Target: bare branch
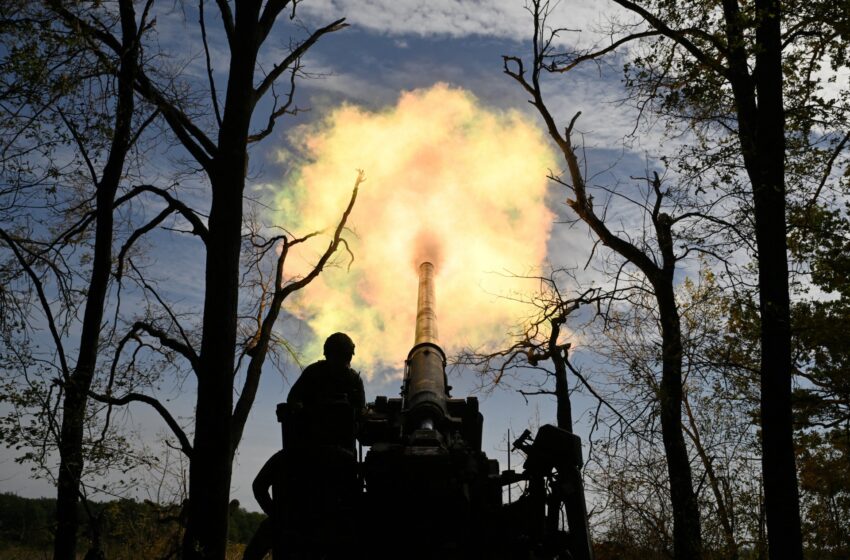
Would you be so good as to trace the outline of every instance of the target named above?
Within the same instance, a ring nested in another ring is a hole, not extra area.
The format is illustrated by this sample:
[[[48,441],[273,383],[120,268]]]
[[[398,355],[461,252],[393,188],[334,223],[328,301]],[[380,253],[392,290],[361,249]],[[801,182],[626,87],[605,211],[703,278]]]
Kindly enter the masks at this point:
[[[597,400],[602,405],[603,405],[613,412],[626,426],[631,426],[632,422],[628,421],[623,415],[593,388],[581,372],[571,364],[568,360],[566,363],[569,369],[582,384]]]
[[[150,396],[138,393],[129,393],[121,397],[113,397],[89,391],[89,396],[95,400],[115,406],[122,406],[134,402],[141,402],[147,404],[155,409],[164,420],[180,443],[181,449],[187,457],[191,458],[193,453],[193,449],[186,434],[174,417],[170,413],[164,405],[155,398]]]
[[[818,186],[810,199],[807,203],[805,207],[806,210],[810,209],[816,202],[830,175],[831,175],[834,164],[841,152],[850,140],[850,132],[847,132],[832,152],[825,166]]]
[[[301,67],[300,60],[297,60],[291,70],[289,84],[289,89],[286,100],[282,106],[278,108],[276,107],[277,101],[277,97],[275,94],[275,106],[270,113],[266,127],[257,133],[248,136],[248,143],[255,143],[267,137],[273,130],[278,118],[286,114],[294,115],[298,112],[297,108],[289,109],[292,105],[296,88],[296,77]]]
[[[41,307],[47,321],[49,330],[54,342],[60,362],[62,374],[65,381],[69,381],[70,371],[66,358],[63,343],[57,327],[56,322],[48,301],[41,281],[19,248],[18,242],[11,238],[3,228],[0,228],[0,236],[12,250],[18,262],[23,268],[36,290]]]
[[[222,123],[222,119],[217,96],[208,42],[207,37],[206,26],[204,16],[204,0],[199,0],[199,22],[204,50],[206,66],[210,90],[210,95],[217,123],[220,127]]]
[[[198,367],[198,357],[194,350],[190,346],[172,338],[164,331],[152,325],[142,321],[136,321],[131,328],[135,331],[140,331],[144,332],[158,340],[162,345],[175,351],[186,358],[197,372]]]
[[[141,273],[136,268],[131,261],[130,263],[141,282],[145,290],[151,293],[160,305],[166,312],[174,325],[180,334],[185,346],[194,352],[191,342],[176,315],[167,303],[163,300],[155,289],[146,281],[144,279]]]
[[[130,249],[135,241],[142,237],[145,234],[152,230],[165,220],[175,209],[171,207],[167,207],[148,223],[134,231],[128,238],[120,249],[117,259],[117,264],[115,273],[116,277],[120,280],[123,274],[124,261],[127,253]]]
[[[150,185],[139,185],[134,187],[127,193],[116,199],[114,206],[116,207],[142,193],[149,192],[155,194],[163,199],[168,203],[168,207],[182,215],[193,227],[191,233],[198,236],[206,244],[208,236],[208,230],[206,225],[201,219],[196,212],[174,197],[166,190]]]
[[[146,130],[149,125],[155,122],[156,118],[161,114],[159,110],[155,109],[140,125],[133,136],[130,142],[130,145],[135,145],[142,133]]]
[[[76,128],[61,109],[59,109],[58,113],[71,134],[78,148],[80,155],[82,156],[87,167],[92,181],[92,185],[96,186],[100,182],[96,171],[83,142]]]
[[[587,52],[577,56],[571,57],[568,63],[561,65],[554,61],[543,67],[548,71],[554,73],[566,73],[582,63],[588,61],[597,59],[615,50],[624,44],[639,39],[661,35],[661,31],[645,31],[625,36],[615,41],[608,46],[599,50]],[[560,57],[565,57],[565,55],[554,55],[555,58]]]
[[[259,23],[260,43],[264,42],[273,27],[277,17],[286,7],[290,2],[290,0],[269,0],[264,7],[263,11],[259,19]],[[295,5],[293,5],[293,14],[294,16]]]
[[[231,435],[234,451],[241,438],[244,426],[255,397],[272,333],[272,329],[284,300],[292,293],[308,285],[322,270],[329,259],[336,251],[340,245],[345,243],[341,236],[356,200],[360,184],[365,180],[364,172],[359,170],[350,200],[335,230],[330,244],[315,266],[306,276],[295,282],[284,285],[284,266],[291,243],[284,237],[281,253],[276,261],[273,296],[252,346],[247,353],[251,356],[242,390],[234,409],[231,425]],[[300,242],[316,234],[312,234],[295,242]]]
[[[310,37],[300,44],[277,65],[273,68],[256,89],[254,93],[256,99],[261,99],[283,72],[290,68],[298,60],[324,35],[330,33],[340,30],[348,26],[345,22],[345,18],[341,18],[322,28],[315,30]]]
[[[316,277],[320,274],[327,262],[342,242],[341,235],[356,200],[360,184],[365,180],[365,176],[364,171],[360,170],[348,205],[344,212],[328,247],[311,271],[305,276],[298,280],[286,285],[283,289],[284,298],[307,285]]]
[[[728,76],[729,70],[691,41],[687,36],[688,31],[694,32],[691,30],[681,31],[672,29],[662,20],[638,4],[629,0],[612,0],[627,9],[639,15],[655,29],[665,36],[671,39],[684,48],[693,55],[696,60],[712,69],[721,75]],[[721,46],[717,41],[704,33],[699,33],[701,38],[708,38],[716,49]],[[723,48],[721,52],[726,51]]]
[[[181,143],[204,169],[209,169],[212,160],[218,152],[216,144],[210,140],[202,130],[193,123],[191,119],[174,104],[157,88],[143,72],[139,71],[135,85],[136,90],[160,111]]]

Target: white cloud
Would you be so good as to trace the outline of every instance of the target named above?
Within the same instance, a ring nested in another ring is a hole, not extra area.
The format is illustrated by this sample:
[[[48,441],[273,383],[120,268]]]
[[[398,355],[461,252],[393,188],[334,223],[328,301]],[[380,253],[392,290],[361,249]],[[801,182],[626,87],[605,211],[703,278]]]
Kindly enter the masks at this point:
[[[345,15],[349,24],[369,30],[395,35],[410,34],[420,36],[443,35],[453,37],[482,36],[516,40],[524,40],[530,37],[532,29],[530,22],[531,17],[522,0],[433,0],[426,2],[415,0],[376,0],[364,2],[355,0],[319,0],[299,5],[300,14],[328,20]],[[556,4],[550,22],[553,27],[581,30],[582,35],[591,34],[609,18],[623,13],[612,3],[601,4],[593,0],[579,0],[568,3]]]

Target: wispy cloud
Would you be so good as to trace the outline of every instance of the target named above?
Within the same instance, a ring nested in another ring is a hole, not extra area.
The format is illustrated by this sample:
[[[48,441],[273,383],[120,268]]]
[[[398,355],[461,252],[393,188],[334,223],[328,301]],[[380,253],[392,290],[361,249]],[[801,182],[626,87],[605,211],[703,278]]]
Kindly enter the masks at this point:
[[[324,19],[336,18],[344,15],[353,26],[390,35],[441,36],[456,37],[485,36],[503,39],[522,40],[529,38],[532,32],[531,17],[524,1],[484,0],[461,1],[455,0],[435,0],[427,2],[416,0],[377,0],[366,2],[359,2],[355,0],[320,0],[302,4],[299,8],[302,15]],[[580,0],[567,5],[556,5],[550,23],[553,27],[569,29],[591,37],[610,17],[620,17],[622,13],[613,3],[605,4],[601,9],[598,1]]]

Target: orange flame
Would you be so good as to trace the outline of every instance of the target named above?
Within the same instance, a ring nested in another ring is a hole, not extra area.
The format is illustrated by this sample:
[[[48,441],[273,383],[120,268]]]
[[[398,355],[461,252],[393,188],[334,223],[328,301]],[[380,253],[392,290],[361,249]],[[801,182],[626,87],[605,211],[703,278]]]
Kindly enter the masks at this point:
[[[348,223],[354,235],[347,235],[355,259],[349,272],[344,266],[328,268],[290,303],[290,311],[307,322],[315,333],[315,345],[307,349],[308,358],[318,357],[323,337],[340,330],[350,334],[357,345],[355,364],[369,379],[377,369],[390,368],[398,373],[413,339],[417,291],[417,265],[426,260],[436,265],[436,296],[442,345],[448,354],[462,347],[487,347],[503,342],[509,328],[529,311],[509,295],[520,288],[510,273],[524,273],[542,266],[553,215],[546,206],[547,172],[555,159],[542,134],[531,119],[515,111],[501,112],[484,108],[470,93],[439,83],[428,89],[402,93],[396,105],[374,113],[348,104],[333,110],[322,123],[298,130],[295,139],[308,149],[311,161],[299,168],[293,181],[276,189],[277,221],[300,233],[333,227],[347,203],[356,169],[364,169],[367,177]],[[319,239],[288,262],[289,276],[303,275],[328,241]]]

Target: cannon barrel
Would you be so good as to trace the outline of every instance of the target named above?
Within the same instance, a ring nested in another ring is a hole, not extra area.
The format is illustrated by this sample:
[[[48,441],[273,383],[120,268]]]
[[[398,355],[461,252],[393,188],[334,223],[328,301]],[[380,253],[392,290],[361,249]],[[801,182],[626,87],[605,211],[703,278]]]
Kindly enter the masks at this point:
[[[435,285],[435,266],[429,262],[423,262],[419,267],[419,279],[417,309],[414,346],[424,343],[438,344]]]
[[[446,402],[448,397],[446,377],[446,355],[438,343],[435,286],[435,266],[429,262],[423,262],[419,267],[419,284],[414,345],[407,356],[404,382],[402,390],[405,423],[408,431],[424,428],[433,429],[443,421],[447,413]]]

